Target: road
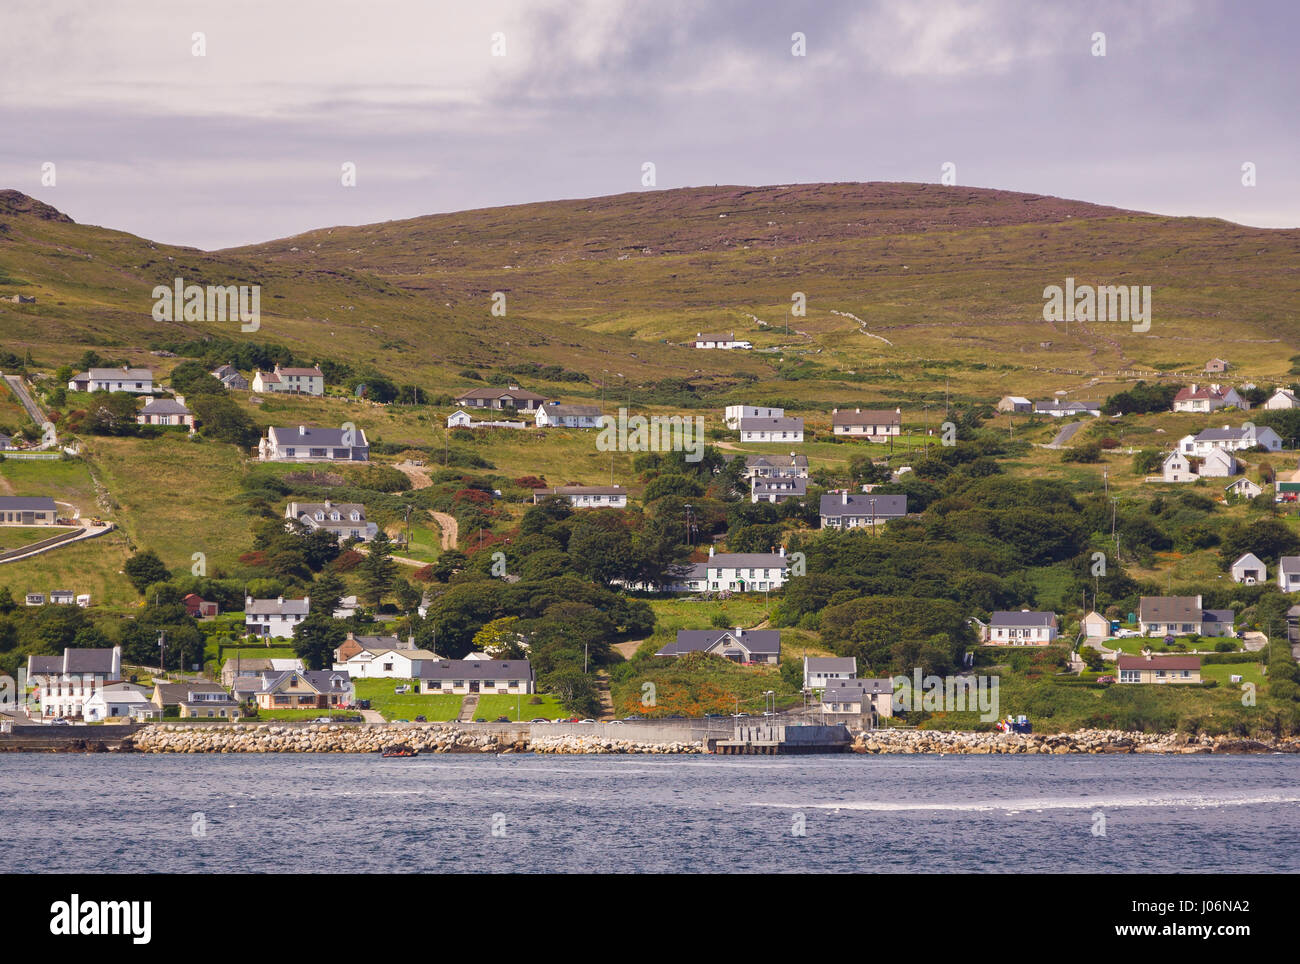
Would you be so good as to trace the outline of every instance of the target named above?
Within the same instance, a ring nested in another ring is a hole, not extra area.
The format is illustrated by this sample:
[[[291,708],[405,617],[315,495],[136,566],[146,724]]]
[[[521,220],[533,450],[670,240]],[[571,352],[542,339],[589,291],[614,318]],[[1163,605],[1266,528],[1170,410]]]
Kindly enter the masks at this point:
[[[458,524],[454,517],[445,513],[429,510],[430,514],[438,524],[441,530],[441,547],[444,551],[456,549],[458,542]],[[411,462],[394,463],[394,467],[409,477],[415,490],[429,487],[432,483],[427,471],[424,467]]]
[[[1085,423],[1083,422],[1075,422],[1063,427],[1053,440],[1048,446],[1048,448],[1059,448],[1065,446]]]
[[[41,427],[46,423],[47,418],[28,393],[23,383],[21,376],[15,375],[6,375],[3,377],[37,427]]]

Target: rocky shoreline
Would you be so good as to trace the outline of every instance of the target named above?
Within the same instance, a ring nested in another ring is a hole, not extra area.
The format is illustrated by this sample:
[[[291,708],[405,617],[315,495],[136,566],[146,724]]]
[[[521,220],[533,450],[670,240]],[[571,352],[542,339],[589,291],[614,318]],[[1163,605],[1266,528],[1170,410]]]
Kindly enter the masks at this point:
[[[916,730],[877,730],[858,733],[852,746],[853,752],[871,754],[1086,754],[1113,753],[1200,754],[1300,753],[1300,737],[1272,738],[1265,740],[1228,736],[1191,735],[1180,733],[1157,734],[1111,730],[1085,730],[1055,734],[984,733]]]

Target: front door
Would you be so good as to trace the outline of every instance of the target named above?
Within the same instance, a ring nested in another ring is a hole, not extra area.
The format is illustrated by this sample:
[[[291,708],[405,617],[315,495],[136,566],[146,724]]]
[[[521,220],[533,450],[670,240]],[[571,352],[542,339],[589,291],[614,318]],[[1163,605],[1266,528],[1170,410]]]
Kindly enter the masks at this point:
[[[476,680],[472,680],[470,683],[470,693],[476,693],[480,692],[480,681]]]

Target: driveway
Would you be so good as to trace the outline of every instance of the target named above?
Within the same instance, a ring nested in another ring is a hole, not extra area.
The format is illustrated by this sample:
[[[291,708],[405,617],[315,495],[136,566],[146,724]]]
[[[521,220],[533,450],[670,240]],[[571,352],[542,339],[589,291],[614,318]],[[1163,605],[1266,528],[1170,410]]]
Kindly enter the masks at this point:
[[[1050,448],[1059,448],[1068,444],[1073,437],[1086,423],[1080,421],[1064,426],[1048,446]]]

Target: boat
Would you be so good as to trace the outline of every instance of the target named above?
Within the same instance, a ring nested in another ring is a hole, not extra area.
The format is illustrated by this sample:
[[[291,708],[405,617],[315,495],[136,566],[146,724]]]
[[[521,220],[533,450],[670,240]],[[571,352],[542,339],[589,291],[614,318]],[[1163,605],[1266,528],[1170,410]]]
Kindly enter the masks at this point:
[[[419,750],[403,744],[384,747],[381,752],[383,758],[394,757],[413,757],[418,755]]]

